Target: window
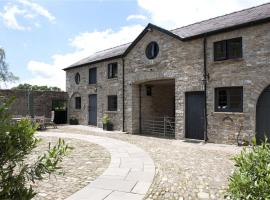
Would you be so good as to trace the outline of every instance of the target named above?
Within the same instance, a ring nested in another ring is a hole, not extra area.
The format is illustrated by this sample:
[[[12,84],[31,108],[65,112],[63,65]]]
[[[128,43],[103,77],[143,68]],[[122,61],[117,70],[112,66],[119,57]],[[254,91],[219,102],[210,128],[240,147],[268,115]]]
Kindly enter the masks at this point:
[[[215,91],[215,111],[218,112],[243,112],[243,87],[229,87],[227,88],[216,88]]]
[[[78,84],[80,83],[80,74],[78,73],[76,73],[75,78],[75,83]]]
[[[152,86],[146,86],[146,95],[148,96],[152,96]]]
[[[108,65],[108,79],[113,78],[117,78],[118,68],[117,63],[111,63],[109,64]]]
[[[227,40],[219,41],[214,43],[214,61],[226,60],[229,59],[242,58],[242,39],[241,37],[239,38],[235,38]]]
[[[108,111],[117,111],[117,95],[111,95],[109,96],[108,97]]]
[[[81,109],[81,97],[75,97],[75,109]]]
[[[90,68],[89,71],[89,84],[96,84],[97,80],[96,77],[97,79],[97,69],[95,68]]]
[[[148,59],[152,59],[156,58],[157,54],[158,56],[159,51],[159,47],[157,43],[158,42],[153,42],[155,41],[151,42],[147,45],[145,52],[146,56]]]

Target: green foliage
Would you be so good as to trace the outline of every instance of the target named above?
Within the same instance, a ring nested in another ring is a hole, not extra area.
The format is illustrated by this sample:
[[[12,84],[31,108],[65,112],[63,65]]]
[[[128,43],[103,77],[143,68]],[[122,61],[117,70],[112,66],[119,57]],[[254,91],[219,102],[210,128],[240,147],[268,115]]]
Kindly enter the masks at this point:
[[[79,123],[78,119],[77,119],[73,117],[71,117],[69,121],[70,123],[70,125],[78,125]]]
[[[106,125],[107,124],[109,124],[110,120],[108,115],[104,115],[102,119],[102,123]]]
[[[5,53],[4,49],[0,48],[0,83],[3,82],[13,82],[19,79],[17,78],[19,77],[16,77],[13,73],[9,72],[8,67],[8,65],[5,60]]]
[[[227,195],[230,199],[235,200],[265,200],[270,199],[270,145],[266,140],[259,146],[255,145],[249,148],[245,148],[241,153],[233,158],[236,168],[233,174],[229,180],[229,186],[227,191]]]
[[[49,147],[48,151],[41,156],[40,155],[35,163],[29,164],[25,161],[27,157],[36,146],[40,140],[34,136],[37,126],[26,119],[23,119],[17,123],[12,122],[8,113],[8,109],[13,100],[10,100],[0,105],[0,200],[28,200],[33,198],[36,194],[33,190],[31,185],[37,180],[42,180],[45,174],[50,174],[58,169],[59,169],[58,165],[71,147],[65,144],[65,143],[61,138],[55,147]]]
[[[61,91],[61,89],[57,87],[40,86],[36,85],[32,85],[25,83],[23,84],[19,84],[18,86],[11,88],[14,90],[24,90],[39,91]]]

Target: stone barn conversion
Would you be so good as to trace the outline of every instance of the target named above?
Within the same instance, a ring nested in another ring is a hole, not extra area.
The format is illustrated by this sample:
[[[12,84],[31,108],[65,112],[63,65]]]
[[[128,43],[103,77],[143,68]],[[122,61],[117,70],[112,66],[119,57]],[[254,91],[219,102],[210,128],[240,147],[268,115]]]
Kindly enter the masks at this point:
[[[66,73],[66,87],[69,97],[69,118],[73,117],[78,119],[80,124],[102,127],[102,117],[107,114],[115,129],[138,134],[151,134],[161,136],[168,136],[178,139],[190,138],[191,139],[206,140],[210,142],[236,144],[237,136],[249,140],[254,136],[261,139],[265,133],[270,137],[270,2],[263,5],[221,16],[179,28],[169,31],[152,24],[148,25],[133,42],[98,52],[64,69]]]

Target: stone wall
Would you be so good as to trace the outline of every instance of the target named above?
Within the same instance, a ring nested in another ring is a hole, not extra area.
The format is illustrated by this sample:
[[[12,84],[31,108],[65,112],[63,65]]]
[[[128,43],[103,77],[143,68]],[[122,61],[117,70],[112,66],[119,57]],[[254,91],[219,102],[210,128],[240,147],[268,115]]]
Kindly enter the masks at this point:
[[[152,92],[152,96],[147,96],[146,91],[146,86],[142,83],[141,90],[141,112],[142,118],[146,118],[161,117],[167,116],[170,117],[174,117],[175,113],[175,108],[174,110],[175,105],[174,101],[175,91],[174,81],[169,85],[170,84],[163,85],[155,83],[151,83]]]
[[[125,59],[125,90],[126,94],[125,99],[125,106],[126,108],[125,113],[126,117],[125,124],[127,132],[136,133],[139,129],[139,89],[138,84],[154,80],[162,80],[171,79],[175,80],[175,110],[176,132],[176,138],[185,138],[185,124],[184,111],[185,91],[203,91],[203,84],[202,80],[203,76],[203,40],[201,39],[193,40],[189,42],[183,42],[166,34],[153,29],[152,31],[147,33],[133,48],[124,59]],[[159,53],[154,60],[147,59],[145,55],[145,47],[152,41],[156,41],[159,46]]]
[[[241,133],[248,141],[255,135],[256,119],[256,105],[260,94],[270,83],[270,23],[265,24],[237,30],[212,36],[207,39],[207,68],[209,75],[207,98],[208,122],[208,134],[210,142],[223,143],[236,143],[237,134],[241,125],[243,129]],[[243,86],[243,113],[214,112],[214,89],[217,87],[229,87],[232,86]],[[243,58],[233,60],[217,61],[213,61],[213,42],[236,37],[242,37],[243,51]]]
[[[249,140],[255,134],[256,118],[256,108],[257,100],[262,91],[270,84],[270,23],[255,26],[218,34],[207,37],[207,70],[209,74],[209,78],[207,81],[207,103],[208,137],[210,142],[223,143],[236,143],[236,137],[240,126],[243,126],[242,134]],[[185,93],[192,91],[204,91],[203,80],[203,56],[203,38],[196,39],[184,42],[156,30],[152,29],[134,46],[124,59],[125,63],[125,81],[124,86],[125,94],[124,98],[125,116],[124,130],[130,133],[139,133],[140,107],[140,86],[149,81],[170,79],[175,81],[175,107],[176,139],[185,138]],[[122,97],[122,60],[118,59],[69,70],[67,72],[67,90],[70,100],[70,116],[76,116],[79,120],[81,124],[88,124],[88,94],[97,94],[98,110],[98,127],[102,126],[101,120],[103,115],[107,113],[109,114],[117,130],[123,130],[122,124],[123,120]],[[216,87],[230,87],[233,86],[243,86],[243,113],[227,113],[214,112],[214,92]],[[224,61],[213,61],[213,42],[242,36],[243,40],[243,58]],[[145,47],[152,41],[156,41],[159,46],[159,54],[155,59],[151,60],[147,59],[145,55]],[[118,78],[114,80],[107,80],[107,63],[118,61]],[[118,94],[118,110],[115,112],[107,112],[107,95]],[[91,67],[97,67],[97,85],[88,85],[88,69]],[[82,110],[75,110],[73,99],[77,95],[82,96]],[[77,86],[73,79],[77,71],[81,74],[81,83]],[[141,99],[145,102],[145,106],[152,104],[154,99]],[[150,106],[148,113],[154,112]]]
[[[122,130],[122,97],[123,99],[122,90],[122,59],[115,59],[108,62],[102,62],[73,69],[66,71],[66,87],[69,97],[69,118],[74,117],[78,119],[80,124],[88,125],[89,119],[89,95],[93,94],[97,94],[97,126],[102,128],[102,117],[106,114],[108,115],[116,130]],[[118,62],[118,78],[108,79],[107,69],[107,65],[113,62]],[[117,111],[108,111],[108,106],[107,99],[108,95],[117,95],[118,107]],[[89,68],[97,67],[97,84],[89,84]],[[75,109],[75,97],[81,96],[81,109]],[[75,82],[75,76],[76,72],[80,74],[80,83],[77,85]]]
[[[33,114],[36,116],[44,116],[49,118],[51,117],[52,101],[55,100],[67,100],[68,96],[66,92],[52,92],[46,91],[42,92],[38,91],[30,92],[22,90],[0,90],[0,95],[1,99],[8,99],[12,97],[15,97],[15,101],[12,105],[10,111],[12,115],[20,115],[24,116],[32,114],[31,113],[31,109],[33,109]]]

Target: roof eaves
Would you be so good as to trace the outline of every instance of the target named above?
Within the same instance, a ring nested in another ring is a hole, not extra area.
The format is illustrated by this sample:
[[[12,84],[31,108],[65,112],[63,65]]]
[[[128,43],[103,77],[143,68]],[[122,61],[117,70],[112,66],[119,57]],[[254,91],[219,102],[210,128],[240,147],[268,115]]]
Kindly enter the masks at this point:
[[[270,22],[270,17],[268,17],[266,18],[257,20],[244,23],[232,26],[219,29],[207,32],[202,33],[188,37],[183,38],[182,40],[185,41],[196,39],[203,37],[212,35],[220,33],[227,32],[238,29],[252,26],[257,25],[259,25],[265,23]]]
[[[122,54],[115,56],[106,58],[99,60],[94,61],[85,63],[79,65],[75,65],[70,67],[67,67],[61,70],[67,71],[68,70],[74,69],[76,68],[85,66],[90,64],[94,64],[110,60],[115,59],[121,58],[123,54]]]

